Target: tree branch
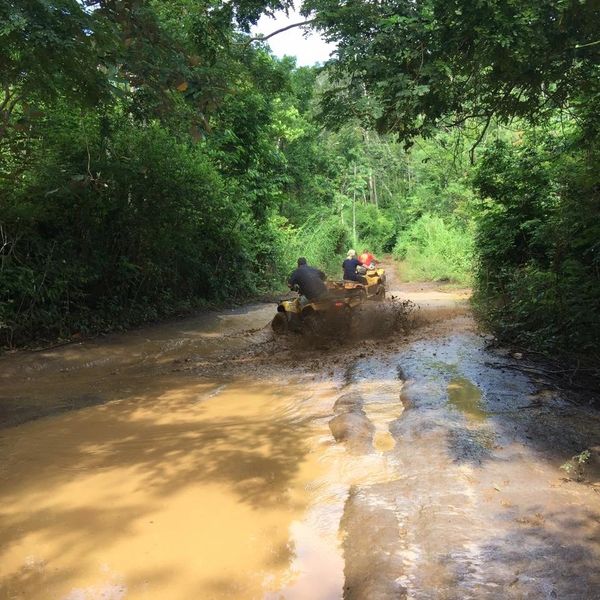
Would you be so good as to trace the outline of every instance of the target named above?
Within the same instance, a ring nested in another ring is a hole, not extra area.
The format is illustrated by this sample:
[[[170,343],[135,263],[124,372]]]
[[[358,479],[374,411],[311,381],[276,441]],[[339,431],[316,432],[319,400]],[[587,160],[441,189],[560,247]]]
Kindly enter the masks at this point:
[[[6,132],[8,128],[12,113],[17,104],[21,99],[21,95],[16,92],[11,96],[8,91],[5,99],[0,107],[0,121],[2,125],[0,128],[0,141],[3,141],[3,138],[6,137]]]
[[[316,19],[311,19],[301,22],[295,23],[279,29],[265,36],[261,35],[251,38],[247,40],[246,45],[248,45],[255,41],[264,41],[272,37],[288,30],[294,28],[310,24],[316,21]]]
[[[3,91],[5,96],[3,101],[1,105],[0,106],[0,112],[2,112],[7,105],[8,103],[11,99],[11,94],[10,85],[5,85]]]
[[[475,158],[475,151],[476,149],[483,139],[487,131],[493,117],[493,113],[490,113],[487,118],[486,122],[480,134],[475,142],[469,151],[470,159],[471,164],[474,164]]]
[[[576,49],[578,49],[596,45],[599,44],[600,44],[600,40],[598,40],[596,41],[584,44],[577,44],[573,47]]]
[[[472,114],[468,114],[462,117],[455,121],[449,123],[441,122],[444,127],[452,128],[465,123],[468,119],[487,117],[489,113],[474,113]]]

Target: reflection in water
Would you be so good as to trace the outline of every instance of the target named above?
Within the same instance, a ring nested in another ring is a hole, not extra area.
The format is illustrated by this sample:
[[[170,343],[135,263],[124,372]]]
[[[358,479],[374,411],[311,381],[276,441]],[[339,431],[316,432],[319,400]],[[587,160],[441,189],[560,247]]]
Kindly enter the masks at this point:
[[[395,445],[395,441],[393,437],[389,431],[376,431],[374,436],[373,445],[376,450],[383,453],[387,452],[393,449]]]
[[[313,482],[323,480],[327,467],[310,448],[310,440],[321,433],[308,417],[322,406],[331,406],[331,396],[316,384],[310,391],[311,399],[308,403],[306,386],[246,381],[231,381],[186,385],[29,424],[3,432],[2,447],[10,449],[2,473],[0,548],[0,588],[7,598],[93,598],[99,589],[106,598],[132,598],[165,599],[260,597],[269,590],[290,588],[289,597],[319,597],[321,587],[341,590],[343,569],[335,537],[331,543],[319,534],[320,520],[327,517],[327,504]],[[320,579],[299,578],[299,574],[318,563],[323,567]],[[344,503],[333,497],[336,506]]]
[[[447,389],[448,393],[448,402],[457,409],[465,414],[469,418],[476,421],[482,421],[486,420],[488,416],[487,412],[483,409],[481,401],[481,392],[479,388],[466,378],[458,377],[452,379],[448,385]]]

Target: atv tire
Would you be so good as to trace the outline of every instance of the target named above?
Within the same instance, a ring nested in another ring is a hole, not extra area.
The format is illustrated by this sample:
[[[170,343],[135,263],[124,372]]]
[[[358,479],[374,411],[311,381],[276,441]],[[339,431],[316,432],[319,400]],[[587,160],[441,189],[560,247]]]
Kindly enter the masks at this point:
[[[273,331],[276,335],[283,335],[287,334],[289,330],[289,326],[287,317],[284,313],[280,312],[276,314],[271,323],[271,327]]]

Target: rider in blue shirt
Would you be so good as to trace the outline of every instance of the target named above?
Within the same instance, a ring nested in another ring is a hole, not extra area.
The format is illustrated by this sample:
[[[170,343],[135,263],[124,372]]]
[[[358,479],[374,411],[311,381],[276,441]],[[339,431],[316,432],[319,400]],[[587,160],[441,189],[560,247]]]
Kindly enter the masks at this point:
[[[361,282],[364,280],[356,271],[357,267],[362,265],[356,256],[355,250],[351,249],[348,252],[347,257],[344,261],[342,265],[344,273],[343,278],[345,280]]]

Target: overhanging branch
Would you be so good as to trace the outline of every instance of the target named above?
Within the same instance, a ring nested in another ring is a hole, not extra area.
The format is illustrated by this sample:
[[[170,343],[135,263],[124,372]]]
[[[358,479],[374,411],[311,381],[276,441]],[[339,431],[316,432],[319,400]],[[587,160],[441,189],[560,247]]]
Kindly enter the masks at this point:
[[[583,44],[577,44],[573,47],[576,49],[578,49],[596,45],[600,44],[600,40],[598,40],[596,41]]]
[[[260,35],[249,39],[246,43],[249,44],[255,41],[264,41],[274,36],[293,28],[311,24],[315,22],[315,18],[301,22],[295,23],[279,29],[267,35]]]
[[[469,152],[470,158],[470,163],[474,165],[475,159],[475,151],[478,146],[482,141],[490,125],[494,113],[490,113],[487,118],[486,122],[480,134],[475,142],[472,146]]]

